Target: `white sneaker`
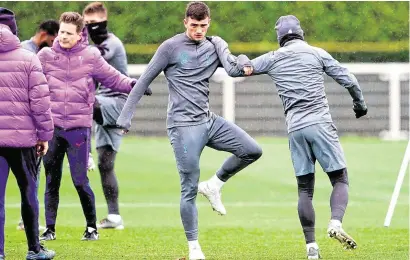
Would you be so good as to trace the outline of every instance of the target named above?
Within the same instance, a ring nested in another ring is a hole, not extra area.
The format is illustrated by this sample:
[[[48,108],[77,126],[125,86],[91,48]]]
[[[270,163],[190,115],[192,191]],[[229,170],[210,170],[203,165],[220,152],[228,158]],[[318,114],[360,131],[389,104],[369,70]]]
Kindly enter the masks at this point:
[[[20,219],[19,224],[18,222],[17,230],[24,231],[25,229],[24,223],[22,219]],[[39,231],[41,232],[45,231],[46,227],[39,225]]]
[[[25,229],[24,223],[22,219],[23,218],[21,218],[18,224],[17,229],[17,230],[24,231]]]
[[[94,171],[96,167],[96,165],[94,161],[91,153],[89,153],[88,165],[87,166],[88,171]]]
[[[329,237],[337,240],[343,245],[344,249],[355,249],[357,248],[357,244],[355,240],[348,234],[343,230],[341,222],[336,220],[331,220],[329,223],[327,231]]]
[[[192,248],[194,249],[190,249],[189,254],[189,260],[204,260],[205,258],[205,257],[201,249],[202,248]]]
[[[319,248],[316,243],[306,244],[307,248],[307,259],[320,259],[321,257]]]
[[[124,224],[122,219],[121,216],[117,215],[118,217],[119,218],[114,220],[109,214],[108,216],[100,221],[101,222],[97,224],[97,228],[102,229],[110,229],[123,230],[124,228]]]
[[[198,192],[204,196],[208,199],[214,211],[221,215],[226,215],[226,210],[221,200],[221,190],[216,187],[209,182],[210,181],[207,181],[199,183],[198,188]]]

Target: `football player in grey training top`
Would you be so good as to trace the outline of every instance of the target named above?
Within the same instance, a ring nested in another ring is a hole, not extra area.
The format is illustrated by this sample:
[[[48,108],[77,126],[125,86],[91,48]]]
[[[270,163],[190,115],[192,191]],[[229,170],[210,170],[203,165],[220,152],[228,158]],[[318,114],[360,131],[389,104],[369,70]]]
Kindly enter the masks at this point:
[[[131,120],[137,104],[152,81],[163,71],[168,82],[169,92],[169,100],[167,116],[167,126],[168,136],[174,151],[178,170],[180,175],[181,189],[180,214],[189,246],[189,259],[206,259],[198,242],[198,223],[197,210],[195,202],[198,191],[209,200],[213,209],[222,215],[226,215],[226,211],[221,201],[221,188],[228,179],[258,159],[262,154],[261,148],[252,137],[236,125],[209,111],[209,80],[221,63],[230,76],[243,76],[243,69],[237,69],[234,58],[219,59],[214,45],[205,37],[210,21],[210,11],[207,5],[201,2],[190,2],[187,7],[184,22],[186,32],[178,34],[162,43],[149,63],[147,69],[141,76],[131,92],[117,122],[118,125],[126,130],[130,128]],[[226,160],[222,166],[211,179],[198,185],[200,175],[199,162],[201,153],[205,146],[218,150],[227,151],[234,154]]]
[[[328,103],[325,93],[323,73],[325,73],[348,90],[353,100],[353,109],[357,119],[367,114],[367,108],[357,79],[325,50],[311,46],[304,40],[304,34],[299,21],[294,15],[279,17],[275,27],[280,48],[276,51],[269,52],[251,61],[253,69],[252,75],[268,74],[274,82],[283,103],[286,118],[291,156],[297,180],[299,197],[298,206],[298,211],[306,242],[308,259],[316,259],[320,257],[319,248],[315,240],[315,214],[312,201],[314,191],[315,169],[316,159],[327,174],[333,187],[330,199],[331,217],[327,231],[329,236],[339,241],[348,249],[355,249],[357,245],[353,238],[342,229],[342,222],[348,202],[348,180],[347,169],[343,151],[338,138],[337,130],[330,115]],[[215,44],[219,57],[226,56],[229,51],[227,43],[218,37],[213,37],[211,41]],[[242,65],[241,61],[246,60],[246,56],[238,55],[238,68]]]
[[[94,104],[93,118],[96,123],[95,128],[95,138],[96,148],[98,155],[98,167],[100,174],[103,191],[108,207],[108,214],[106,218],[103,218],[97,226],[98,228],[123,229],[124,225],[123,220],[120,214],[118,201],[119,193],[118,183],[114,169],[115,161],[122,139],[121,129],[116,127],[116,121],[128,96],[128,94],[115,91],[102,85],[100,85],[97,91],[96,100]],[[113,33],[109,33],[107,28],[108,18],[108,13],[106,8],[102,2],[92,2],[85,7],[83,11],[83,15],[89,35],[95,45],[100,51],[103,58],[112,66],[124,75],[128,76],[127,65],[127,58],[125,49],[120,39],[116,37]]]

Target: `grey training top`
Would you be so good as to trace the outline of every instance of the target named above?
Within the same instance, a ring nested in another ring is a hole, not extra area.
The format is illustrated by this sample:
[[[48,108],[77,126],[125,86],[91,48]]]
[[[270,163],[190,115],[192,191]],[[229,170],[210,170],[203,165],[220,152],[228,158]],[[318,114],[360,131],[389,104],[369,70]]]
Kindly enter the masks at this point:
[[[242,71],[236,68],[236,64],[234,59],[223,59],[219,60],[215,47],[209,40],[205,39],[199,42],[190,39],[184,32],[169,39],[162,43],[149,63],[145,71],[138,80],[128,97],[127,101],[117,122],[118,125],[126,129],[130,129],[131,120],[137,104],[152,81],[163,71],[168,82],[169,93],[167,115],[167,127],[195,125],[206,122],[210,119],[209,102],[209,80],[221,63],[230,76],[242,76]]]
[[[23,48],[33,53],[37,54],[39,50],[39,48],[34,42],[32,38],[30,40],[26,40],[22,42],[21,43],[22,48]]]
[[[347,89],[352,97],[354,102],[359,103],[364,103],[362,92],[355,76],[353,75],[328,53],[323,49],[311,46],[304,41],[296,39],[288,42],[276,51],[267,53],[251,61],[254,68],[253,74],[268,74],[275,83],[284,107],[288,132],[291,132],[317,123],[332,122],[327,99],[325,94],[324,79],[324,73],[331,77],[339,84]]]
[[[110,32],[108,38],[99,45],[96,45],[100,50],[103,57],[108,63],[121,73],[128,76],[127,58],[125,49],[123,44],[120,39]],[[120,92],[115,91],[109,88],[107,88],[102,85],[97,89],[97,94],[100,95],[110,97],[117,96],[121,96],[125,98],[129,95],[128,94]]]

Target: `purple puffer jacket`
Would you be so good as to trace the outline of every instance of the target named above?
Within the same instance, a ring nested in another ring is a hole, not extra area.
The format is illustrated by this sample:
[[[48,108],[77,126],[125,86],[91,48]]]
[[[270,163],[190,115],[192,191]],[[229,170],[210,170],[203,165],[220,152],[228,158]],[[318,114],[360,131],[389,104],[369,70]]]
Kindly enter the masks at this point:
[[[89,46],[87,34],[85,29],[82,34],[82,39],[75,46],[70,49],[65,49],[60,46],[57,37],[54,42],[52,48],[45,47],[37,54],[40,60],[50,88],[51,103],[51,109],[55,126],[57,126],[67,130],[80,127],[92,127],[92,120],[93,106],[95,99],[95,80],[101,83],[105,86],[120,92],[129,93],[136,81],[123,75],[105,61],[96,47]]]
[[[13,34],[7,26],[0,24],[0,147],[33,147],[39,141],[48,141],[52,139],[54,129],[51,115],[49,90],[46,79],[42,71],[41,64],[36,55],[20,47],[20,40]]]

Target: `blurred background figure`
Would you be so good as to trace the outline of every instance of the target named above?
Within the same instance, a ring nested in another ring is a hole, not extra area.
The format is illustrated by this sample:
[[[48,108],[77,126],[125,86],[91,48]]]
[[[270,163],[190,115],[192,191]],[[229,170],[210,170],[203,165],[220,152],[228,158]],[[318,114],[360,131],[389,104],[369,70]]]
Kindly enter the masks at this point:
[[[21,42],[21,47],[36,54],[44,47],[51,47],[55,38],[56,38],[59,29],[59,25],[58,21],[54,20],[46,20],[40,24],[37,30],[35,35],[28,40]],[[24,230],[24,223],[22,217],[18,223],[17,230]],[[41,167],[41,163],[39,163],[38,171],[37,186],[38,188],[39,184]],[[42,230],[45,227],[40,226],[38,227]]]
[[[108,209],[108,215],[97,224],[98,228],[124,229],[124,225],[123,220],[120,214],[118,198],[119,196],[119,190],[118,183],[114,168],[117,155],[123,137],[120,129],[116,127],[116,121],[129,94],[115,91],[98,83],[97,90],[96,100],[94,104],[93,118],[95,123],[95,143],[98,156],[98,167],[101,179],[101,182]],[[103,58],[112,66],[124,75],[128,76],[128,68],[126,51],[122,42],[116,35],[108,31],[108,15],[106,7],[101,2],[93,2],[86,6],[83,11],[83,15],[89,35],[95,45],[100,51]]]
[[[46,20],[39,25],[35,35],[28,40],[24,41],[21,43],[22,47],[34,53],[38,53],[43,47],[51,47],[55,38],[57,37],[58,32],[59,28],[59,24],[58,21],[54,20]]]

